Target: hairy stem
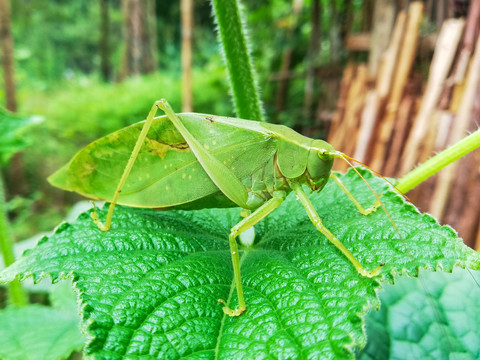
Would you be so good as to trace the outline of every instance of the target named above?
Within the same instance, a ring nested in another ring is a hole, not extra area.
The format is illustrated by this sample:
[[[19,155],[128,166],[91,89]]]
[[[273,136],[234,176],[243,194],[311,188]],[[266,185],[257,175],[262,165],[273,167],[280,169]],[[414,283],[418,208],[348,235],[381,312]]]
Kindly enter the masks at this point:
[[[13,244],[10,233],[9,226],[5,210],[5,202],[3,182],[0,176],[0,250],[6,267],[10,265],[15,261],[13,249]],[[8,286],[11,304],[22,306],[27,304],[27,298],[22,286],[18,280],[13,280]]]
[[[396,184],[397,189],[402,192],[405,193],[414,188],[427,179],[435,174],[443,168],[474,150],[480,147],[480,128],[457,143],[436,155],[414,169],[398,180]]]
[[[220,41],[223,47],[224,57],[226,63],[237,116],[244,119],[263,121],[263,113],[259,95],[253,66],[251,61],[244,23],[239,5],[239,0],[211,0],[214,8]]]

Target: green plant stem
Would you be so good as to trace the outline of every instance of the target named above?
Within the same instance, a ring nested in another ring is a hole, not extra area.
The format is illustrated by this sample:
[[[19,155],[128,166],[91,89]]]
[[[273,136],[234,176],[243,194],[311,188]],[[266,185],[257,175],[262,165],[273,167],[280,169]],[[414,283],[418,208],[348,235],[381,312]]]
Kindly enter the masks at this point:
[[[231,88],[237,115],[240,118],[252,120],[263,121],[263,113],[254,71],[249,52],[249,48],[239,5],[239,0],[212,0],[212,2],[218,26],[219,37],[223,46],[224,56],[228,71]]]
[[[427,179],[432,176],[445,167],[455,161],[472,151],[480,147],[480,128],[457,143],[436,155],[414,169],[398,180],[396,184],[397,189],[403,193],[407,192],[414,188]]]
[[[13,244],[9,230],[9,226],[5,210],[5,200],[3,182],[3,180],[0,176],[0,250],[2,254],[5,266],[6,267],[10,265],[15,261],[13,249]],[[8,286],[11,303],[18,306],[23,306],[27,304],[27,298],[21,283],[17,280],[13,280]]]

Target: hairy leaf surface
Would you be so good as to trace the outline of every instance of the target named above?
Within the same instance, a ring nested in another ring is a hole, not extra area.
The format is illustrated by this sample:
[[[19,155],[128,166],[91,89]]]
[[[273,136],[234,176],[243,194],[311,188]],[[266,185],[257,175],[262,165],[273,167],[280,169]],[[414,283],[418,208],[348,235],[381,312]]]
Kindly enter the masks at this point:
[[[395,274],[417,275],[419,268],[451,270],[456,265],[478,269],[480,265],[479,255],[464,245],[451,228],[441,226],[430,216],[421,214],[401,197],[387,190],[384,182],[364,172],[368,180],[379,193],[395,224],[396,229],[381,208],[368,216],[361,215],[343,192],[333,183],[329,183],[322,192],[310,195],[324,223],[369,270],[384,262],[381,278],[371,279],[360,276],[348,260],[313,227],[300,203],[292,195],[274,212],[255,227],[256,237],[253,245],[242,249],[241,266],[247,309],[246,313],[237,318],[225,317],[216,299],[226,299],[233,308],[237,301],[233,286],[233,276],[227,238],[230,228],[241,219],[239,209],[208,209],[196,211],[157,211],[120,207],[116,210],[111,231],[103,233],[96,228],[86,212],[75,223],[61,225],[53,236],[45,239],[0,275],[2,281],[30,276],[38,279],[47,274],[54,279],[72,274],[83,305],[83,323],[91,337],[85,351],[99,359],[159,359],[306,358],[354,358],[353,352],[365,346],[364,315],[368,309],[380,306],[375,291],[381,286],[377,281],[391,281]],[[371,205],[375,199],[356,174],[351,171],[340,178],[365,207]]]

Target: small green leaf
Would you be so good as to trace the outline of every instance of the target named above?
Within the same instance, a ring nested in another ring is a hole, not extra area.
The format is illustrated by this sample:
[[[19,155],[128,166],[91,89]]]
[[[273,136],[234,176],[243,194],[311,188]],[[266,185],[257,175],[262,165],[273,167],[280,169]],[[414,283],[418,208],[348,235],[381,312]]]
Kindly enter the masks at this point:
[[[120,207],[115,211],[112,229],[104,234],[98,230],[87,213],[81,215],[75,223],[61,225],[52,237],[43,239],[35,249],[28,251],[14,264],[0,274],[0,282],[32,275],[37,280],[49,274],[54,280],[72,274],[82,303],[83,323],[90,337],[85,353],[103,359],[112,359],[148,357],[161,359],[194,358],[230,359],[235,358],[354,358],[353,352],[365,346],[364,319],[366,311],[379,305],[376,294],[379,284],[376,279],[364,278],[357,273],[350,262],[312,226],[296,196],[289,196],[285,203],[255,227],[256,237],[253,245],[242,249],[241,266],[247,309],[242,316],[234,318],[226,317],[216,299],[225,299],[233,308],[236,303],[228,241],[229,229],[241,219],[239,209],[208,209],[197,211],[157,211]],[[455,265],[479,269],[480,256],[464,245],[451,228],[439,225],[431,216],[421,214],[401,197],[386,190],[385,183],[364,171],[364,175],[379,193],[397,229],[381,209],[367,216],[361,215],[343,192],[333,183],[329,183],[322,192],[310,195],[324,223],[368,270],[384,263],[381,280],[390,282],[395,274],[418,274],[419,268],[452,270]],[[340,178],[362,204],[368,207],[374,202],[374,197],[356,174],[351,171]]]
[[[29,305],[25,307],[9,307],[0,311],[0,358],[4,360],[54,360],[68,357],[72,351],[81,349],[85,341],[78,327],[78,316],[68,312],[61,311],[41,305]]]
[[[31,124],[38,122],[39,117],[21,117],[8,112],[4,109],[0,107],[0,164],[5,165],[12,156],[28,145],[22,136],[22,131]]]
[[[77,297],[72,287],[72,282],[70,278],[69,281],[62,281],[53,285],[50,290],[49,299],[52,307],[59,311],[70,313],[74,316],[78,316],[78,312]]]
[[[73,291],[71,281],[64,281],[52,286],[50,292],[50,299],[52,307],[37,305],[30,305],[23,307],[10,306],[5,309],[0,310],[0,358],[4,360],[54,360],[67,358],[74,350],[79,350],[84,346],[85,340],[80,331],[80,322],[76,297]]]
[[[397,279],[395,286],[387,285],[380,294],[382,304],[379,312],[370,312],[367,317],[367,346],[360,355],[358,359],[405,359],[407,353],[410,359],[480,359],[480,290],[478,283],[480,273],[457,269],[453,274],[439,273],[422,273],[420,279],[404,278]]]

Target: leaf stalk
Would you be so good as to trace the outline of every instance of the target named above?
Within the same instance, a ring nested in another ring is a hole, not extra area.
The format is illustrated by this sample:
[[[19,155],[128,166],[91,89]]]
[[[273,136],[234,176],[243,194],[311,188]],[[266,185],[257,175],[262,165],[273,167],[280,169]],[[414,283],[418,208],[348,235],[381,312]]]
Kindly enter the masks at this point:
[[[0,249],[4,262],[5,268],[12,264],[15,260],[13,248],[13,243],[5,209],[5,198],[4,191],[3,180],[0,176]],[[8,284],[10,299],[11,303],[18,306],[25,306],[27,303],[27,297],[19,280],[14,280]]]
[[[397,189],[403,193],[406,193],[414,188],[450,164],[456,161],[470,152],[480,147],[480,128],[460,141],[439,153],[414,169],[398,180],[396,184]]]

